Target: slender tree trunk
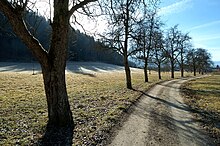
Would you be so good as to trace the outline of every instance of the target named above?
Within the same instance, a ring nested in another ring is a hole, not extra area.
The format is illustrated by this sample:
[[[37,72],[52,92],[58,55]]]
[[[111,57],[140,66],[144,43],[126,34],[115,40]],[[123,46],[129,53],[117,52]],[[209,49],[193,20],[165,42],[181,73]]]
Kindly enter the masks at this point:
[[[124,26],[125,26],[125,34],[124,49],[124,64],[126,76],[126,81],[127,87],[128,89],[132,89],[131,77],[130,66],[129,68],[128,58],[128,54],[127,56],[128,50],[128,41],[129,29],[128,31],[129,27],[129,23],[128,25],[129,19],[129,5],[127,1],[126,6],[126,18]]]
[[[185,68],[181,67],[181,77],[184,77],[184,69]]]
[[[158,67],[158,75],[159,79],[162,79],[161,74],[161,64],[159,62]]]
[[[148,67],[148,61],[147,60],[149,59],[145,58],[145,62],[144,71],[145,82],[148,82],[149,81],[148,76],[148,71],[147,73]]]
[[[196,76],[196,68],[194,64],[193,67],[194,76]]]
[[[181,49],[181,77],[184,77],[184,64],[183,53],[183,49]]]
[[[174,62],[175,61],[171,60],[171,78],[174,78]]]
[[[124,57],[124,62],[126,77],[126,84],[128,89],[132,89],[131,76],[130,67],[129,66],[127,57]]]

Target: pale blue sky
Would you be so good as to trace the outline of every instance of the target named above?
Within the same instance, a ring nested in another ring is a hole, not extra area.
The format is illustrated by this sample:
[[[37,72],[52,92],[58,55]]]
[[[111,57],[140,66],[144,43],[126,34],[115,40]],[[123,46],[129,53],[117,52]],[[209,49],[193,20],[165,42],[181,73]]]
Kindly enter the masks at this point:
[[[211,53],[213,62],[214,61],[220,61],[220,0],[161,0],[159,14],[164,22],[165,22],[167,28],[168,28],[175,25],[175,24],[179,24],[179,29],[183,31],[184,33],[189,32],[189,34],[193,39],[193,41],[194,47],[198,48],[201,47],[208,50],[209,53]]]

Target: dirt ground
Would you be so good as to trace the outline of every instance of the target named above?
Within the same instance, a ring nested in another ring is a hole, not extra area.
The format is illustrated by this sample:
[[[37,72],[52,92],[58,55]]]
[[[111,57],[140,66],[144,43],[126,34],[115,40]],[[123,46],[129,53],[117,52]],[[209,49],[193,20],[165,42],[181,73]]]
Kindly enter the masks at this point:
[[[143,96],[137,104],[133,108],[132,112],[119,130],[116,131],[112,139],[109,143],[109,146],[145,146],[152,145],[159,146],[157,145],[166,146],[180,146],[178,145],[187,146],[203,146],[214,145],[213,141],[199,126],[199,121],[196,121],[193,117],[187,106],[184,104],[181,96],[179,92],[181,84],[189,79],[175,79],[177,80],[168,81],[155,85],[151,90],[145,93],[143,91]]]

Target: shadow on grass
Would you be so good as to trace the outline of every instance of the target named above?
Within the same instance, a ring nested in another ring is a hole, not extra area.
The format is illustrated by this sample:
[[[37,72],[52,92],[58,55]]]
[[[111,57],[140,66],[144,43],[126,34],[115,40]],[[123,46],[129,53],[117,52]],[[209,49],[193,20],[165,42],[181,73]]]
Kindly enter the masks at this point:
[[[41,146],[52,146],[57,145],[62,146],[60,145],[70,146],[74,143],[72,143],[73,137],[73,127],[67,127],[63,128],[51,127],[47,126],[45,133],[42,138],[40,138],[36,144],[36,145]]]
[[[188,100],[187,102],[186,102],[192,112],[195,113],[197,118],[199,118],[203,126],[216,140],[215,143],[218,145],[220,145],[220,112],[216,112],[201,108],[197,106],[196,101],[198,97],[196,96],[200,95],[207,96],[207,97],[211,95],[219,96],[220,98],[220,94],[219,90],[195,90],[187,88],[184,85],[181,89],[184,94]]]

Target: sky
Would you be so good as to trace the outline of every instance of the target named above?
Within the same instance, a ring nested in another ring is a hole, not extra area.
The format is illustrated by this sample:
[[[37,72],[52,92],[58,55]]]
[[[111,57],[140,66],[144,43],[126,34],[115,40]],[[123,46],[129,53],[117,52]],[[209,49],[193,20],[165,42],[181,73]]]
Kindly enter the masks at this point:
[[[203,48],[208,50],[212,57],[212,61],[220,61],[220,0],[161,0],[160,6],[158,13],[162,20],[166,24],[165,28],[170,28],[177,24],[179,25],[178,28],[184,33],[188,33],[192,37],[192,41],[195,48]],[[77,17],[79,22],[83,25],[87,33],[89,33],[89,30],[95,31],[98,30],[104,31],[106,24],[99,18],[97,23],[90,21],[85,17]],[[42,15],[48,12],[49,8],[48,4],[48,0],[38,0],[37,6]],[[81,26],[75,27],[82,31]]]
[[[175,26],[173,25],[179,24],[178,28],[183,32],[185,33],[189,32],[189,34],[192,38],[192,41],[195,48],[202,48],[207,49],[210,54],[211,54],[213,62],[214,61],[220,61],[220,0],[161,0],[160,9],[158,13],[162,20],[166,25],[165,27],[169,28]]]

